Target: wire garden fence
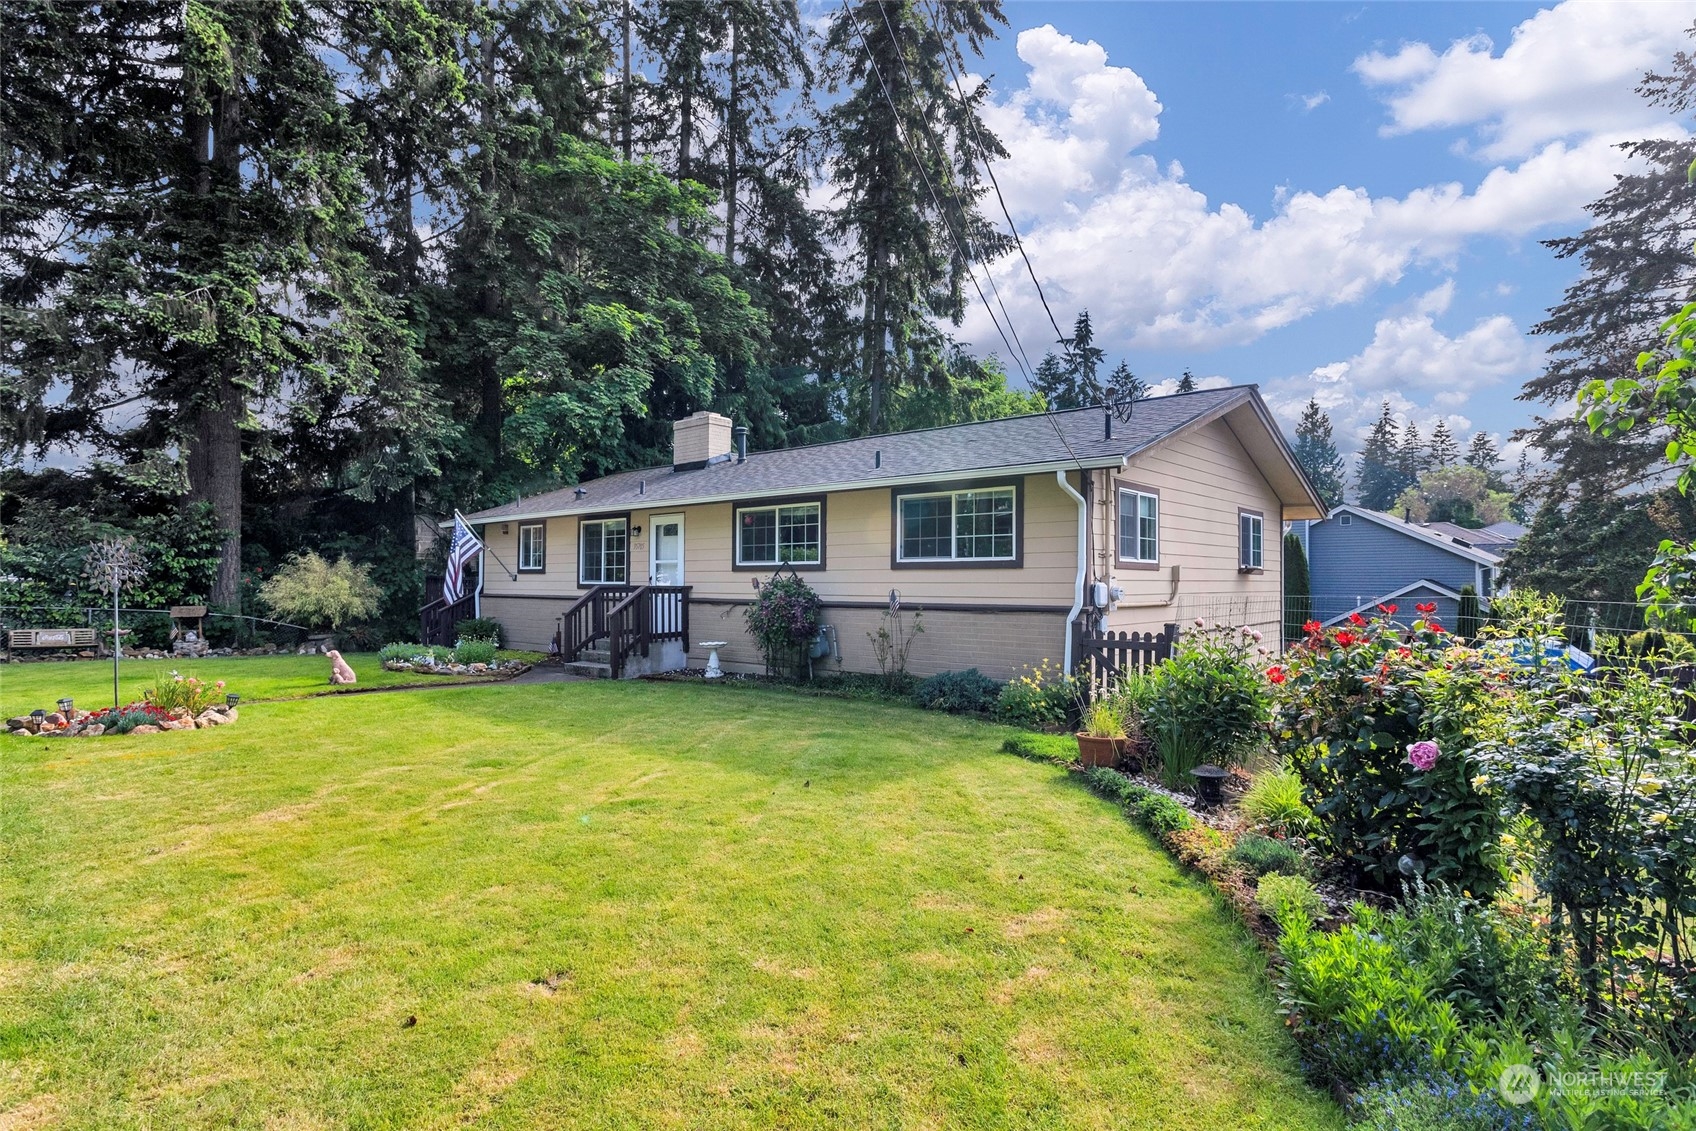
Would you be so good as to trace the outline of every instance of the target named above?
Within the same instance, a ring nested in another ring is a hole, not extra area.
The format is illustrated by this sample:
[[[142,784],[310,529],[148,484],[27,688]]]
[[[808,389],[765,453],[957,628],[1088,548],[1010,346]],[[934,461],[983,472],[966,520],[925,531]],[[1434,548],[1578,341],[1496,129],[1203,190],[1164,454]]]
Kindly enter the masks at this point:
[[[306,627],[266,618],[208,610],[205,616],[205,633],[211,647],[245,650],[273,645],[280,649],[293,649],[305,642],[310,633]],[[0,645],[6,642],[5,630],[29,628],[94,628],[100,651],[110,652],[113,612],[112,607],[61,605],[0,605]],[[124,646],[169,649],[172,624],[169,609],[119,608],[119,628],[124,631]]]

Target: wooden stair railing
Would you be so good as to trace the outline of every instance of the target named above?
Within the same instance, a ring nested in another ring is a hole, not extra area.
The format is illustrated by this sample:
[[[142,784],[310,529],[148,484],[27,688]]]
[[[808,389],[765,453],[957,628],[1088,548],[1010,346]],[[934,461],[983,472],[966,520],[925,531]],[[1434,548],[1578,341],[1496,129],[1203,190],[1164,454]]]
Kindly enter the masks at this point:
[[[468,593],[450,604],[439,597],[420,609],[420,643],[426,645],[454,646],[455,641],[454,627],[459,621],[472,617],[475,611],[475,596]]]

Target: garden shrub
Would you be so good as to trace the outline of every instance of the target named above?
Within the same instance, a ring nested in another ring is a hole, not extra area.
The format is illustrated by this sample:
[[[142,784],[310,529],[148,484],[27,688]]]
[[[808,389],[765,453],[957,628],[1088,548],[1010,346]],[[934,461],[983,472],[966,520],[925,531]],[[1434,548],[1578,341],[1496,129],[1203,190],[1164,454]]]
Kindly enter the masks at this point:
[[[1226,766],[1236,764],[1265,737],[1270,694],[1255,658],[1260,650],[1259,633],[1247,628],[1236,630],[1217,625],[1209,629],[1198,619],[1195,632],[1181,637],[1173,657],[1149,672],[1151,686],[1142,692],[1143,729],[1161,753],[1168,787],[1176,787],[1191,768],[1205,762]]]
[[[1476,784],[1479,768],[1469,749],[1481,735],[1500,725],[1501,699],[1486,687],[1487,654],[1461,645],[1436,622],[1418,619],[1408,629],[1390,619],[1397,607],[1387,604],[1375,620],[1354,614],[1347,625],[1328,631],[1316,622],[1307,622],[1308,637],[1265,675],[1279,691],[1273,726],[1276,746],[1288,764],[1300,775],[1322,845],[1363,883],[1393,892],[1404,877],[1403,857],[1413,872],[1457,885],[1482,897],[1502,886],[1500,805]],[[1421,605],[1422,618],[1435,606]]]
[[[1000,691],[994,714],[998,721],[1037,730],[1062,730],[1073,716],[1079,689],[1079,680],[1045,659],[1039,664],[1008,682]]]
[[[181,711],[196,717],[211,705],[223,701],[225,695],[225,680],[207,682],[193,676],[184,677],[173,671],[167,676],[159,676],[152,686],[143,692],[144,702],[168,714]]]
[[[461,639],[491,640],[498,648],[504,646],[506,637],[503,623],[495,618],[483,617],[461,619],[454,626],[457,636]]]
[[[1076,741],[1071,736],[1040,733],[1027,733],[1010,737],[1004,741],[1002,749],[1006,752],[1034,760],[1068,764],[1077,761],[1078,751]]]
[[[117,708],[109,708],[94,714],[89,722],[103,726],[107,734],[128,734],[140,725],[158,726],[171,718],[168,712],[150,704],[132,704]]]
[[[1177,832],[1191,828],[1196,822],[1185,806],[1162,794],[1150,792],[1130,806],[1130,812],[1137,821],[1158,835]]]
[[[490,664],[495,661],[498,645],[491,639],[480,639],[463,637],[456,642],[453,652],[453,660],[460,664]]]
[[[1292,876],[1306,874],[1308,867],[1300,852],[1286,842],[1250,832],[1240,837],[1229,853],[1230,860],[1247,868],[1257,876],[1275,873]]]
[[[795,575],[777,574],[760,586],[756,596],[746,609],[745,618],[748,630],[762,654],[769,674],[798,676],[805,666],[805,649],[819,631],[820,598],[805,580]]]
[[[919,685],[914,695],[915,702],[923,708],[961,714],[988,714],[995,710],[1001,687],[998,682],[984,675],[975,668],[958,672],[943,672],[923,680]]]
[[[441,645],[429,646],[413,643],[390,643],[382,647],[379,651],[380,660],[384,662],[396,661],[412,663],[448,663],[453,661],[454,650]]]
[[[1298,912],[1310,921],[1318,919],[1325,911],[1324,903],[1311,882],[1301,875],[1272,872],[1260,877],[1256,889],[1256,903],[1260,910],[1276,922],[1284,919]]]
[[[1085,771],[1085,780],[1092,791],[1120,805],[1127,805],[1141,800],[1150,795],[1150,790],[1111,768],[1097,766]]]
[[[1281,837],[1303,836],[1313,827],[1314,815],[1303,799],[1303,786],[1300,776],[1286,765],[1281,764],[1257,774],[1238,802],[1239,811],[1259,830]]]
[[[259,589],[259,600],[282,620],[298,623],[309,629],[338,629],[348,622],[368,619],[376,614],[382,601],[382,591],[372,579],[370,565],[354,563],[344,555],[332,564],[314,551],[291,556]]]
[[[1350,1125],[1358,1131],[1540,1131],[1545,1125],[1533,1109],[1505,1106],[1494,1089],[1481,1089],[1470,1082],[1442,1072],[1427,1072],[1418,1074],[1404,1073],[1395,1080],[1378,1083],[1366,1088],[1355,1100],[1356,1121]]]

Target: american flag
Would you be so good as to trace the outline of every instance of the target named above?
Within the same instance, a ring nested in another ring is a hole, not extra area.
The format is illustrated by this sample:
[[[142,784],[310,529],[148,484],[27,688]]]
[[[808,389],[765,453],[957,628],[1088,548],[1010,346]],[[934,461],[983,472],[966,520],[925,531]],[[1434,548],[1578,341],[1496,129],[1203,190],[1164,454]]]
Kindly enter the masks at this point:
[[[480,554],[484,548],[482,543],[470,529],[461,515],[456,510],[452,540],[449,548],[442,596],[445,603],[453,604],[464,596],[465,566]]]

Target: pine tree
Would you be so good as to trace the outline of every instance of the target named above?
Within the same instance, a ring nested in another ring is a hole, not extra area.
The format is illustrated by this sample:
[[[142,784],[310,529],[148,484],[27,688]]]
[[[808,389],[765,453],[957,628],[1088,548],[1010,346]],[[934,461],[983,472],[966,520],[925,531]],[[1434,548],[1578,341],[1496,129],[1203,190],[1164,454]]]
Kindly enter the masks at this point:
[[[1197,388],[1196,381],[1190,369],[1186,368],[1183,372],[1180,380],[1176,388],[1176,392],[1182,394],[1195,392]]]
[[[1402,434],[1401,444],[1397,456],[1397,467],[1403,479],[1403,487],[1417,483],[1419,477],[1430,464],[1429,454],[1415,422],[1410,419]]]
[[[857,412],[867,432],[882,429],[890,389],[940,369],[945,344],[932,319],[958,323],[964,314],[971,263],[997,255],[1008,243],[980,213],[981,161],[1006,154],[978,116],[988,85],[962,96],[952,84],[950,70],[964,70],[964,52],[980,54],[996,23],[1005,24],[998,0],[962,0],[921,11],[913,0],[854,0],[833,13],[826,42],[832,91],[843,95],[824,115],[824,134],[840,205],[831,218],[831,233],[844,243],[859,306]]]
[[[1074,408],[1078,406],[1076,390],[1071,374],[1060,357],[1050,351],[1038,364],[1031,380],[1032,391],[1043,397],[1048,409],[1052,411]]]
[[[1410,482],[1401,469],[1401,447],[1398,441],[1398,426],[1387,400],[1383,404],[1381,414],[1370,432],[1361,452],[1357,483],[1360,505],[1369,509],[1386,510]]]
[[[1316,398],[1312,398],[1305,407],[1296,429],[1295,454],[1300,465],[1327,508],[1332,508],[1343,502],[1345,469],[1343,461],[1334,441],[1333,425],[1328,415],[1318,404]]]
[[[1128,405],[1149,395],[1149,386],[1132,372],[1126,361],[1121,360],[1109,375],[1107,385],[1107,396],[1115,405]]]
[[[1088,311],[1084,310],[1076,318],[1072,335],[1065,344],[1064,363],[1071,383],[1074,403],[1066,407],[1081,407],[1102,404],[1105,398],[1097,373],[1106,354],[1093,344],[1093,331]]]
[[[1459,462],[1461,453],[1458,444],[1448,426],[1446,421],[1440,419],[1434,429],[1429,445],[1426,467],[1447,467]]]
[[[1313,606],[1309,566],[1301,538],[1292,531],[1284,535],[1284,641],[1287,646],[1304,638],[1303,626],[1312,616]]]
[[[1485,472],[1489,475],[1497,475],[1501,455],[1489,435],[1481,431],[1474,434],[1467,450],[1465,460],[1467,464]]]

